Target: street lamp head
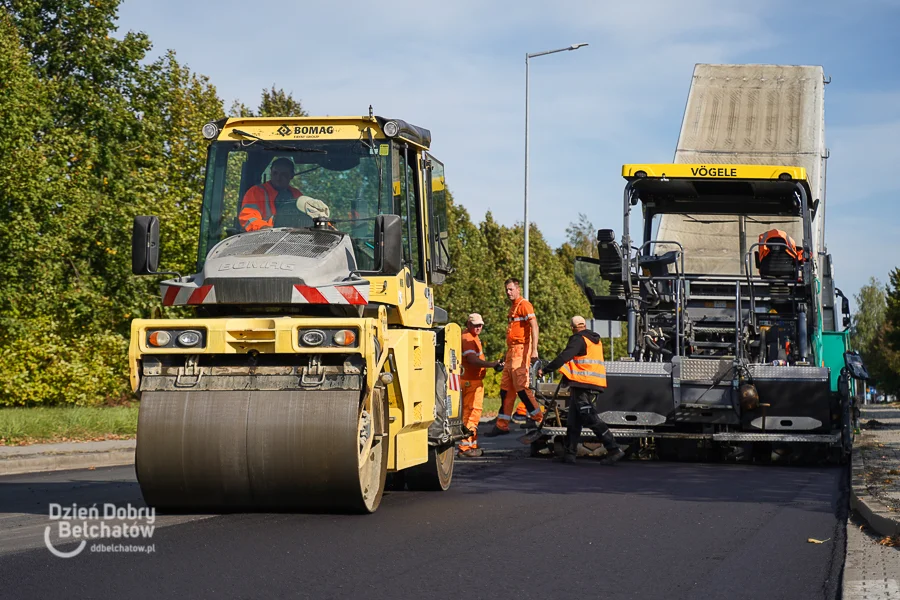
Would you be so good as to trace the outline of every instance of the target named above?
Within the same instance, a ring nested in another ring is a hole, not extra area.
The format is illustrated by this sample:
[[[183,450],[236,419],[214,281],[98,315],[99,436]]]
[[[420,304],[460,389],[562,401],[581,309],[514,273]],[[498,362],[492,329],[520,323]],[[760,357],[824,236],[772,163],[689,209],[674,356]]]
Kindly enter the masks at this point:
[[[576,50],[582,47],[590,45],[587,43],[578,43],[572,45],[567,49],[570,50]]]

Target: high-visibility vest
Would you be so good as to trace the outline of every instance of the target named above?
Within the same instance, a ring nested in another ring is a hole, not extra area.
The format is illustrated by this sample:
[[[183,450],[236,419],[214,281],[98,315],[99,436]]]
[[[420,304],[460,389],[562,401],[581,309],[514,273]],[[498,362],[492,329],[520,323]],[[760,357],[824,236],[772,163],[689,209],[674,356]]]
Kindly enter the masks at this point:
[[[566,376],[571,382],[603,387],[607,386],[605,365],[603,351],[602,342],[593,342],[585,336],[586,355],[576,357],[567,362],[559,369],[559,373]]]
[[[773,229],[764,233],[759,236],[759,259],[761,260],[770,253],[770,248],[765,244],[771,239],[781,238],[787,244],[786,252],[795,259],[800,262],[804,260],[802,248],[797,248],[795,241],[785,232],[781,230]],[[772,249],[780,247],[781,246],[773,246]]]
[[[269,181],[252,187],[248,190],[243,199],[239,219],[242,228],[246,229],[250,223],[258,219],[267,221],[274,216],[276,211],[275,202],[279,192]],[[290,194],[295,199],[302,195],[299,189],[289,187]]]

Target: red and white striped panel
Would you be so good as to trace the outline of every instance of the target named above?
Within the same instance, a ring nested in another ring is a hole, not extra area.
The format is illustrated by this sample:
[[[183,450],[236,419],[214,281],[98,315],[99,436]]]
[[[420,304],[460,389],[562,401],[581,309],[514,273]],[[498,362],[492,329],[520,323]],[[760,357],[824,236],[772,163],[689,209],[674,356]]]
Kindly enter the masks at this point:
[[[196,287],[168,285],[161,285],[161,290],[164,306],[183,305],[213,304],[216,302],[214,286],[210,285]]]
[[[460,379],[460,375],[451,373],[450,372],[448,380],[448,389],[451,391],[460,391],[461,387]]]
[[[296,284],[292,288],[291,303],[326,304],[339,304],[364,305],[368,303],[369,285],[354,286],[345,285],[314,287]]]

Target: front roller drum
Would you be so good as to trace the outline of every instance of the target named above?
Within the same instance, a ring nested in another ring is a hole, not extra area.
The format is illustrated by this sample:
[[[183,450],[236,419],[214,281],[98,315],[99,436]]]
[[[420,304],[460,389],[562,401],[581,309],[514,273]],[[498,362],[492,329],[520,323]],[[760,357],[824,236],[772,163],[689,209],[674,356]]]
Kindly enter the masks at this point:
[[[145,500],[149,506],[175,511],[196,510],[228,511],[247,510],[321,510],[345,512],[375,512],[381,500],[387,468],[386,408],[383,390],[377,389],[372,404],[372,414],[362,408],[359,391],[226,391],[144,392],[140,406],[136,450],[136,474]]]

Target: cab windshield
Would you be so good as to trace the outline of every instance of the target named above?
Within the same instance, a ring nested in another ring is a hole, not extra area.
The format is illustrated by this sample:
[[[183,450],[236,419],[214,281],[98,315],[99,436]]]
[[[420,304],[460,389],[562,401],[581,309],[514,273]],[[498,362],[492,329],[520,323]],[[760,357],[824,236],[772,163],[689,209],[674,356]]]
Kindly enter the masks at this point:
[[[315,217],[327,218],[334,228],[350,235],[359,271],[376,270],[374,240],[375,216],[391,212],[391,176],[390,145],[381,140],[273,141],[247,139],[242,141],[213,143],[209,150],[202,214],[198,260],[198,271],[202,266],[209,252],[217,243],[231,236],[268,227],[311,227]]]

